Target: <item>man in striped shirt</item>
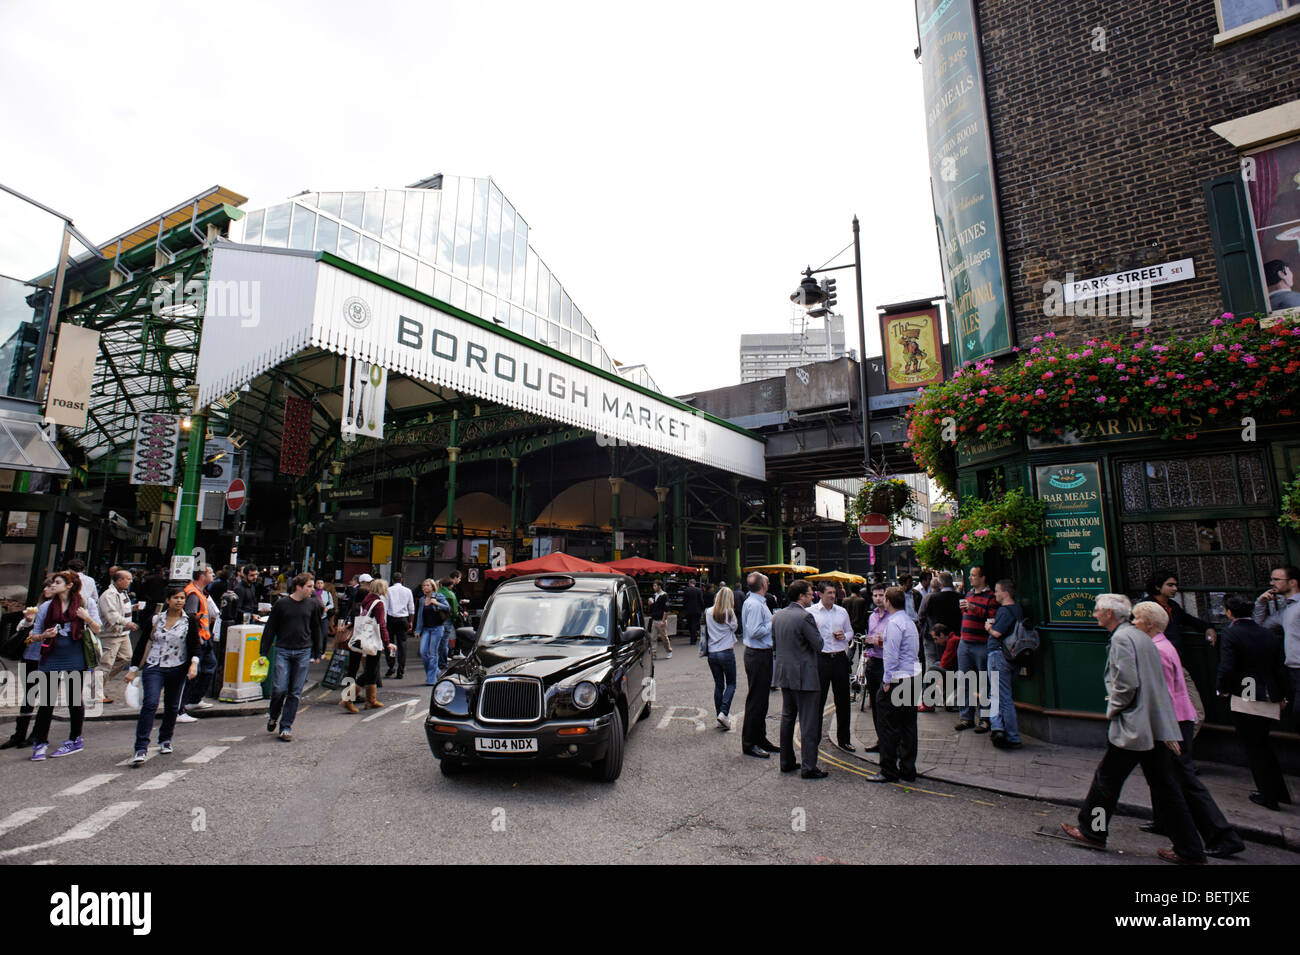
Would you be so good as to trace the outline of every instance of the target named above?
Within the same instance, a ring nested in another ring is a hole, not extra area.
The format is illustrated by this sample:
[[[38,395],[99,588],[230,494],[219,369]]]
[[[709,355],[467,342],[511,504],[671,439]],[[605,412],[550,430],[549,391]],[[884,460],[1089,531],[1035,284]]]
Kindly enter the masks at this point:
[[[974,673],[976,679],[964,678],[958,680],[958,688],[978,686],[979,675],[987,670],[987,635],[986,623],[996,616],[999,606],[993,591],[989,588],[982,567],[973,565],[969,573],[971,587],[959,604],[962,612],[961,639],[958,649],[958,672],[963,673]],[[980,714],[975,711],[975,700],[960,700],[959,721],[954,728],[958,731],[974,728],[977,733],[988,733],[990,726],[985,700],[978,699]]]

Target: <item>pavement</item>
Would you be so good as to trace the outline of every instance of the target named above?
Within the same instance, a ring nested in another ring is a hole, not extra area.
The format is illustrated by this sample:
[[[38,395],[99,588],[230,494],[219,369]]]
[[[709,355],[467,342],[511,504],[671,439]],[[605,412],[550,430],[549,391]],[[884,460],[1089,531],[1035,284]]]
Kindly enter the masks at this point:
[[[918,774],[926,779],[1062,805],[1081,806],[1104,751],[1092,748],[1054,744],[1021,734],[1022,747],[1010,750],[995,748],[988,734],[954,730],[959,714],[940,709],[932,713],[918,713]],[[1249,802],[1248,795],[1256,789],[1248,768],[1197,760],[1198,775],[1243,839],[1300,850],[1300,807],[1283,805],[1277,813]],[[878,756],[862,752],[877,741],[870,710],[862,710],[860,697],[852,706],[851,742],[858,747],[858,754],[846,754],[831,743],[835,722],[833,704],[828,706],[822,723],[827,735],[821,752],[854,765],[878,767]],[[1148,819],[1152,816],[1150,792],[1140,770],[1135,770],[1125,785],[1116,813]]]
[[[317,687],[306,693],[288,745],[265,730],[265,703],[217,704],[175,731],[175,753],[163,756],[153,745],[143,766],[130,765],[135,727],[131,719],[101,719],[88,726],[84,752],[33,764],[26,750],[0,752],[0,864],[442,863],[744,863],[865,864],[1142,865],[1171,869],[1155,855],[1168,841],[1140,831],[1133,815],[1115,819],[1108,852],[1038,835],[1074,818],[1067,803],[1082,796],[1097,753],[1081,751],[1071,779],[1056,772],[1061,797],[1010,795],[988,789],[1025,778],[996,764],[1005,755],[1027,767],[1047,752],[1032,742],[1017,753],[994,752],[984,736],[951,740],[969,764],[991,754],[991,778],[944,782],[936,758],[922,759],[929,777],[910,784],[868,785],[879,774],[871,762],[847,757],[827,741],[819,750],[826,779],[812,781],[779,772],[778,760],[741,755],[739,724],[724,732],[714,720],[712,679],[704,661],[680,638],[672,660],[656,662],[653,710],[630,730],[622,778],[601,784],[581,765],[500,764],[450,779],[440,775],[424,734],[429,692],[418,669],[379,690],[385,708],[350,716],[337,705],[339,693]],[[1229,868],[1295,864],[1296,855],[1284,846],[1252,842],[1242,855],[1210,865]],[[950,735],[955,718],[940,713],[940,723],[924,716],[921,735],[929,754],[931,742]],[[856,743],[871,741],[870,718],[854,707]],[[771,694],[766,733],[779,737],[779,694]],[[748,692],[742,668],[732,714],[739,716]],[[0,736],[11,732],[12,717],[0,716]],[[1142,781],[1137,773],[1126,796],[1132,801]]]

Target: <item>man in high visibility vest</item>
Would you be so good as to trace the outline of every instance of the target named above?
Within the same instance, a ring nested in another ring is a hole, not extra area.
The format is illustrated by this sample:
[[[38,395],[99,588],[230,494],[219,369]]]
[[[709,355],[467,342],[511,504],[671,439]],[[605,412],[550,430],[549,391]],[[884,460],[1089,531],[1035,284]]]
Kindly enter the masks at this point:
[[[186,601],[184,608],[186,613],[194,615],[198,622],[200,640],[199,675],[187,682],[177,721],[184,723],[198,721],[188,713],[189,709],[206,709],[214,705],[203,698],[212,681],[212,674],[216,671],[217,661],[212,635],[212,622],[209,617],[207,590],[213,579],[213,569],[209,564],[193,571],[193,579],[185,588]]]

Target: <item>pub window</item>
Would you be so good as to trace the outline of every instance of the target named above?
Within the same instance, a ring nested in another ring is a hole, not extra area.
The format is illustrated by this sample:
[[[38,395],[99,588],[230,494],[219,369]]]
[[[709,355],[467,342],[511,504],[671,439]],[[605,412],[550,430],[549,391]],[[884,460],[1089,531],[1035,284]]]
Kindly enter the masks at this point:
[[[1300,307],[1300,229],[1300,191],[1295,186],[1300,180],[1300,138],[1293,141],[1254,152],[1243,157],[1242,170],[1248,196],[1252,225],[1263,271],[1270,313]]]
[[[1283,15],[1291,11],[1300,10],[1300,0],[1217,0],[1221,33],[1226,34],[1239,29],[1250,27],[1262,28],[1291,18]]]
[[[1171,569],[1178,578],[1185,610],[1206,619],[1221,618],[1224,595],[1237,592],[1255,594],[1266,584],[1271,567],[1286,563],[1263,451],[1249,451],[1154,459],[1126,459],[1117,464],[1125,592],[1136,595],[1142,592],[1148,577],[1158,569]]]

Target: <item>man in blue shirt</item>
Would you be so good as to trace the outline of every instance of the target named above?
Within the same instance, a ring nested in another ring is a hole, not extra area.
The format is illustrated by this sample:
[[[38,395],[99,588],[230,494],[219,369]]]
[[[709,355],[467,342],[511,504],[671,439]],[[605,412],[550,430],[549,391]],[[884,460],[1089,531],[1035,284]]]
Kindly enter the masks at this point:
[[[1024,612],[1015,599],[1014,582],[1010,579],[1001,579],[995,585],[994,595],[999,606],[993,619],[985,622],[989,636],[987,647],[987,669],[991,688],[996,686],[997,706],[990,706],[991,738],[994,746],[1001,748],[1015,748],[1021,745],[1016,712],[1012,695],[1012,667],[1005,655],[1002,641],[1011,636],[1016,624],[1024,619]]]
[[[918,630],[904,610],[908,592],[900,587],[890,587],[884,595],[890,612],[883,637],[883,668],[882,683],[874,703],[880,712],[879,723],[880,730],[879,749],[881,775],[871,780],[877,782],[914,781],[916,777],[917,733],[917,707],[921,694]]]
[[[772,614],[766,600],[768,577],[755,571],[747,577],[748,594],[741,611],[743,642],[745,646],[744,663],[748,685],[742,734],[742,752],[752,757],[767,759],[770,753],[779,751],[779,747],[771,742],[765,733],[773,668]]]

